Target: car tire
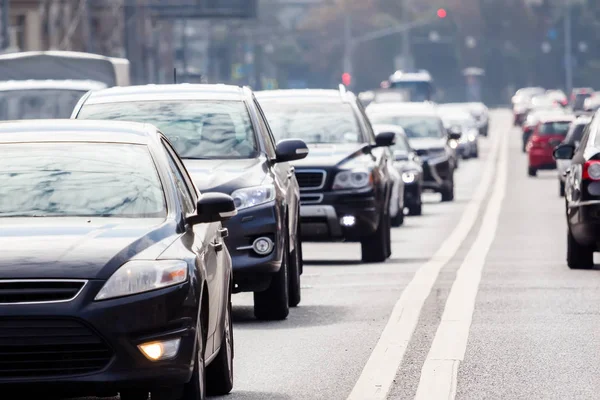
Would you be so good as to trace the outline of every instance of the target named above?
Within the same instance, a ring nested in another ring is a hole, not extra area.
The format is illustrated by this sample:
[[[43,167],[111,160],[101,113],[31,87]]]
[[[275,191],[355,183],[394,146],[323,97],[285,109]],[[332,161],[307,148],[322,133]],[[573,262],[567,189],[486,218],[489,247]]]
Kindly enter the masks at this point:
[[[302,243],[300,238],[299,219],[298,215],[297,223],[298,227],[295,239],[295,244],[294,249],[289,254],[288,297],[289,308],[298,306],[301,301],[301,285],[302,259]]]
[[[533,167],[528,167],[528,176],[532,177],[536,177],[537,173],[537,169],[536,169]]]
[[[387,226],[388,224],[386,231],[387,232],[386,236],[386,240],[387,248],[386,246],[387,251],[386,254],[386,258],[390,258],[392,254],[391,234],[391,220],[389,219],[387,219]]]
[[[454,186],[453,177],[449,180],[444,182],[444,186],[441,191],[442,200],[440,201],[445,202],[449,202],[454,200]]]
[[[126,390],[128,391],[123,391],[119,393],[119,396],[120,400],[148,400],[149,395],[149,391],[137,390]]]
[[[254,292],[254,314],[257,319],[266,321],[285,320],[289,314],[289,307],[288,264],[289,246],[288,241],[289,235],[285,235],[285,242],[282,259],[281,266],[278,272],[272,274],[270,286],[264,291],[258,292]]]
[[[565,183],[561,181],[559,181],[559,195],[560,197],[564,197],[565,195]]]
[[[409,210],[408,213],[411,216],[418,216],[422,215],[422,203],[419,202],[418,204],[415,204],[408,207]]]
[[[394,227],[399,227],[403,225],[404,221],[404,212],[403,207],[399,209],[397,215],[391,219],[391,226]]]
[[[575,239],[572,234],[570,229],[568,229],[567,238],[567,264],[570,269],[592,269],[594,265],[593,258],[594,249],[589,247],[580,245]]]
[[[231,292],[228,295],[228,302],[225,316],[223,338],[219,352],[216,357],[206,368],[207,394],[212,396],[229,394],[233,388],[233,369],[234,349],[232,317]]]
[[[473,154],[472,157],[477,159],[478,158],[479,158],[478,146],[476,146]]]
[[[389,215],[385,213],[382,213],[377,230],[371,235],[361,240],[361,244],[362,262],[369,263],[385,262],[388,257],[389,249],[389,245],[388,241],[391,236],[389,219]]]
[[[522,146],[522,152],[525,153],[526,153],[526,143],[524,142]]]
[[[182,400],[205,400],[206,396],[206,370],[205,359],[206,337],[205,333],[207,329],[201,321],[200,326],[200,332],[197,333],[196,344],[196,352],[194,356],[194,368],[190,381],[184,385]],[[202,316],[199,320],[203,321]],[[156,398],[153,394],[152,399]]]

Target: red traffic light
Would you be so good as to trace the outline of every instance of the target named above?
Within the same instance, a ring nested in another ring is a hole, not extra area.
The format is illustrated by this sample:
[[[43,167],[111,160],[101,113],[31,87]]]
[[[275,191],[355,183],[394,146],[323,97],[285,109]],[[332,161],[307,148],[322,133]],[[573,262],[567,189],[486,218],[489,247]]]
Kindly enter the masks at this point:
[[[347,73],[343,73],[342,76],[342,83],[346,86],[350,86],[352,79],[351,74]]]
[[[446,18],[447,14],[446,10],[442,8],[441,8],[437,10],[437,16],[442,19],[445,18]]]

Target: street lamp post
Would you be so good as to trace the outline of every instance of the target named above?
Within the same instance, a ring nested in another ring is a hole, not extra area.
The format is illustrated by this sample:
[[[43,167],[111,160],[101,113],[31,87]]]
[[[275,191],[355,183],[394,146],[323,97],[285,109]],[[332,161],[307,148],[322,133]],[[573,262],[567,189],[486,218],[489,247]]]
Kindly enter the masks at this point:
[[[564,25],[565,33],[564,37],[565,39],[565,82],[567,93],[570,93],[573,87],[573,82],[572,37],[571,4],[571,0],[566,0],[566,13],[564,21]]]

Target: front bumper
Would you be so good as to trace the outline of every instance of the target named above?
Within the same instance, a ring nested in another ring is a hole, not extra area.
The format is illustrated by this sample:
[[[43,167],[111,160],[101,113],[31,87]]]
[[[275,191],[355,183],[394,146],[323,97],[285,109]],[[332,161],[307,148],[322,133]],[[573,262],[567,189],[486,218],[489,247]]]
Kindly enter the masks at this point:
[[[303,240],[312,241],[357,241],[366,236],[373,234],[377,229],[380,220],[381,208],[372,189],[329,192],[322,193],[324,199],[318,204],[302,205],[300,211],[301,231]],[[341,223],[344,217],[353,217],[353,224],[349,225]]]
[[[63,303],[0,305],[0,327],[3,358],[0,362],[0,384],[20,386],[31,390],[44,389],[81,395],[109,395],[124,389],[137,389],[150,390],[181,385],[189,381],[192,371],[192,357],[194,353],[198,310],[195,290],[189,283],[133,296],[96,302],[92,300],[105,282],[94,280],[88,283],[78,297],[72,301]],[[137,344],[176,338],[181,340],[177,355],[171,360],[151,362],[137,349]],[[14,360],[10,365],[5,362],[10,359]]]
[[[267,288],[274,273],[280,270],[282,255],[281,237],[276,203],[274,201],[265,204],[240,210],[237,215],[226,222],[225,226],[229,230],[229,235],[226,239],[226,243],[232,259],[234,286],[234,292],[251,291],[259,291]],[[272,252],[263,256],[254,251],[252,247],[255,240],[261,237],[266,237],[273,242],[274,246]]]

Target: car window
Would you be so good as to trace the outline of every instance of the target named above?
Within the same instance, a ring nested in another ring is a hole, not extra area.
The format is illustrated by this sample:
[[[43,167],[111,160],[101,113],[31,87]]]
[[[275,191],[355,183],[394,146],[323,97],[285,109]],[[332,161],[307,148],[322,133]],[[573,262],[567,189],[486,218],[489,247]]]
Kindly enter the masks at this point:
[[[79,99],[87,92],[84,90],[52,89],[29,89],[25,90],[10,90],[0,92],[0,120],[42,119],[48,118],[52,119],[57,118],[69,118]]]
[[[540,125],[538,130],[538,134],[542,136],[555,135],[561,135],[566,136],[572,122],[564,121],[560,122],[549,122],[541,124]]]
[[[183,166],[177,162],[176,158],[165,142],[163,141],[169,162],[170,168],[173,174],[177,188],[178,194],[182,201],[184,207],[184,211],[187,215],[193,213],[195,209],[195,204],[193,192],[188,185],[184,176],[184,172],[185,170]]]
[[[324,103],[314,102],[282,102],[275,100],[261,100],[261,105],[276,140],[291,138],[303,139],[307,144],[318,143],[363,143],[367,141],[363,135],[354,111],[351,105],[347,103],[328,102]]]
[[[565,140],[565,142],[578,146],[582,139],[584,132],[585,128],[587,124],[573,124],[569,131]]]
[[[151,218],[165,217],[167,213],[164,192],[156,167],[148,148],[144,145],[95,143],[20,143],[0,145],[0,217],[28,216],[51,217],[83,216],[92,217]]]
[[[272,133],[269,125],[265,115],[259,103],[254,98],[254,104],[257,110],[259,118],[259,124],[264,136],[264,139],[267,147],[268,155],[272,158],[276,156],[275,152],[276,146],[276,141]]]
[[[369,117],[373,123],[380,124],[388,124],[401,126],[409,139],[418,138],[443,138],[445,134],[443,127],[439,118],[431,116],[407,116],[392,114],[382,114],[371,114]]]
[[[356,103],[362,118],[365,124],[366,129],[366,133],[369,137],[370,142],[375,143],[375,133],[373,129],[370,121],[366,113],[365,109],[361,103],[357,101]]]
[[[140,122],[153,124],[160,129],[174,146],[181,158],[188,159],[233,159],[254,158],[258,156],[259,152],[255,135],[246,105],[241,101],[189,101],[143,101],[96,104],[84,104],[77,117],[79,119],[118,120]]]

